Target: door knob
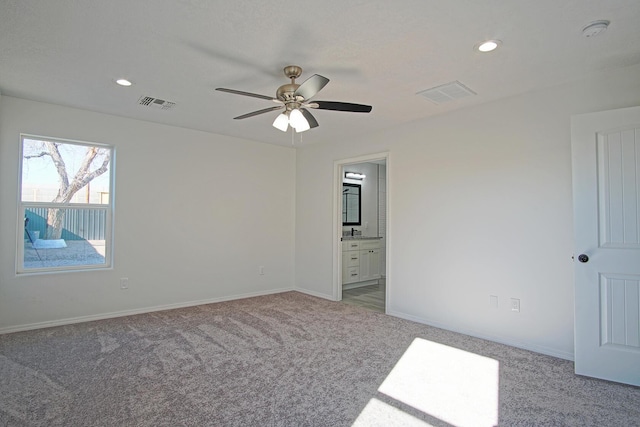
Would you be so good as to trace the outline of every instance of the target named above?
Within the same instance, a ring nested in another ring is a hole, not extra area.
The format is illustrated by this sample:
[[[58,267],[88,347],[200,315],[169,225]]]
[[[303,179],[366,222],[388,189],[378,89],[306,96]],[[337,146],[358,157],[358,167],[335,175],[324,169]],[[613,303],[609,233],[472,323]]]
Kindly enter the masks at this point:
[[[578,260],[582,263],[587,263],[589,261],[589,257],[585,254],[581,254],[578,256]]]

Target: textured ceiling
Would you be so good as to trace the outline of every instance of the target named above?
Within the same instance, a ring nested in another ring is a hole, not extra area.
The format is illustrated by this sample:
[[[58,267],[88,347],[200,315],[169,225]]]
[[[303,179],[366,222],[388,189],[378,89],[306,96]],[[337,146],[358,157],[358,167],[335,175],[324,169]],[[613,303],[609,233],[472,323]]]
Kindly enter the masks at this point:
[[[0,90],[2,94],[233,136],[273,144],[290,145],[293,137],[270,126],[277,112],[235,121],[235,116],[272,106],[269,101],[214,91],[219,86],[273,96],[278,86],[288,82],[281,69],[288,64],[300,65],[304,71],[299,83],[316,72],[332,80],[315,99],[373,104],[373,113],[365,114],[314,110],[319,127],[295,136],[296,146],[371,133],[407,122],[565,82],[585,73],[640,63],[640,0],[399,0],[353,0],[294,1],[210,0],[0,0]],[[478,95],[438,105],[415,93],[458,79]],[[607,32],[587,39],[580,34],[585,25],[600,18],[612,21]],[[140,96],[150,96],[176,102],[176,107],[167,111],[138,106]],[[474,44],[492,37],[503,41],[501,49],[487,55],[474,52]],[[117,86],[113,80],[123,76],[135,82],[129,89]]]

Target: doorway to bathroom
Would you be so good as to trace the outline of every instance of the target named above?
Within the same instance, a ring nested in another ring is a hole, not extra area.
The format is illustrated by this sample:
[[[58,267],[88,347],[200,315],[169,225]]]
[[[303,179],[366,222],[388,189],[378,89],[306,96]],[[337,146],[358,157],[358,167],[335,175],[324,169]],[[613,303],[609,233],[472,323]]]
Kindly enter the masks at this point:
[[[386,312],[388,297],[388,271],[387,267],[388,239],[387,223],[388,219],[388,152],[337,161],[334,168],[335,199],[334,220],[334,299],[343,303],[362,307],[379,312]]]

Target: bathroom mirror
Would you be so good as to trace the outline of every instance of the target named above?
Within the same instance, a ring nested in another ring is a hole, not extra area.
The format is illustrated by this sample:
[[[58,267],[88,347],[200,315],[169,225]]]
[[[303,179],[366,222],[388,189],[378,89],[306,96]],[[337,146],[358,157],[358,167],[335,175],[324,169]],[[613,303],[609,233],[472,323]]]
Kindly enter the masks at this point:
[[[343,183],[342,206],[342,212],[343,226],[361,225],[361,185],[357,184]]]

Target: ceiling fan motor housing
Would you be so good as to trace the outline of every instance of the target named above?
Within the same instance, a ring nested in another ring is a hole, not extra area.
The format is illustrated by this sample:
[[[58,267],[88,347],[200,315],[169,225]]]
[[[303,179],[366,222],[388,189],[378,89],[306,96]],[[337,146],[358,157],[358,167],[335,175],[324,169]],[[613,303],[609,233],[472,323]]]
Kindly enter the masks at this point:
[[[276,94],[276,98],[286,103],[292,101],[296,101],[296,97],[293,95],[300,85],[293,83],[280,86],[277,90]]]
[[[298,103],[304,100],[304,98],[300,96],[296,97],[294,94],[300,85],[295,83],[295,79],[301,76],[302,72],[302,68],[294,65],[289,65],[284,68],[283,71],[286,77],[291,79],[291,83],[280,86],[277,90],[276,94],[276,98],[284,102],[288,111],[294,108],[299,108],[299,105],[293,105],[293,103]]]

